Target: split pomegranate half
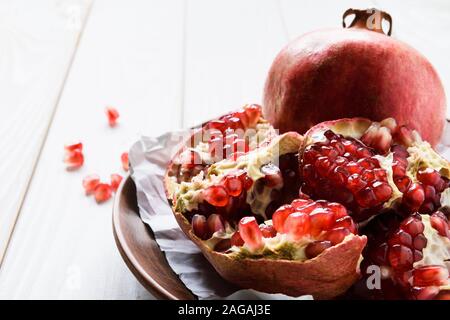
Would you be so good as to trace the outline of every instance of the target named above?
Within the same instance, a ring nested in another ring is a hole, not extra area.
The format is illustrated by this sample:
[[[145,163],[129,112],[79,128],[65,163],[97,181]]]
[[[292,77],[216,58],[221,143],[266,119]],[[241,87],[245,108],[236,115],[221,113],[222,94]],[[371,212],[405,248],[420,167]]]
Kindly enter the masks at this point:
[[[262,118],[259,106],[249,105],[238,111],[207,123],[193,135],[188,144],[174,158],[167,171],[166,184],[168,197],[172,204],[178,222],[187,235],[200,247],[205,256],[225,279],[240,286],[273,293],[283,293],[294,296],[311,294],[316,298],[332,298],[344,293],[359,277],[359,263],[362,257],[361,253],[366,243],[366,237],[357,235],[356,225],[343,205],[326,201],[315,201],[302,194],[299,199],[300,180],[298,154],[304,141],[301,135],[292,132],[280,135]]]

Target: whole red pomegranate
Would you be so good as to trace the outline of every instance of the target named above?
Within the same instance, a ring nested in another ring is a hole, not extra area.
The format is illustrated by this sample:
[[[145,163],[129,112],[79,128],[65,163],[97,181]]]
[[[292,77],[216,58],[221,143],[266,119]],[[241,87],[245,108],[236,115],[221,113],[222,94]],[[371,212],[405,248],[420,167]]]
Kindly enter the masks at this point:
[[[382,19],[392,22],[390,15],[374,9],[364,10],[348,9],[343,18],[354,13],[355,17],[349,28],[321,30],[304,34],[286,46],[277,56],[270,69],[265,85],[263,113],[266,119],[282,132],[293,131],[304,133],[313,125],[323,121],[348,117],[364,117],[376,121],[391,117],[395,118],[399,125],[406,125],[419,131],[423,138],[434,145],[438,142],[443,130],[446,106],[445,95],[441,82],[435,70],[428,60],[417,51],[406,44],[390,37],[391,29],[386,36],[381,26]]]

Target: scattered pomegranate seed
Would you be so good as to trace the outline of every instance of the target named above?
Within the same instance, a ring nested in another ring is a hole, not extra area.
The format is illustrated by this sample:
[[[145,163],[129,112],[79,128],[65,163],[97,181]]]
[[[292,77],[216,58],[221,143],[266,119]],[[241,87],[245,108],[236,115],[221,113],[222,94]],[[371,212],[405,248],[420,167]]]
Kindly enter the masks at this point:
[[[129,169],[129,161],[128,152],[123,152],[121,155],[121,159],[122,167],[124,171],[128,171]]]
[[[85,177],[82,182],[83,188],[85,189],[85,193],[88,195],[93,193],[95,189],[100,182],[100,180],[99,176],[95,174],[92,174]]]
[[[113,107],[106,107],[105,110],[108,120],[109,125],[110,127],[114,127],[117,123],[117,119],[119,118],[119,114],[117,110]]]
[[[73,151],[66,152],[66,154],[64,160],[67,170],[74,170],[79,168],[83,165],[84,161],[84,156],[81,150],[75,150]]]
[[[258,250],[264,245],[262,239],[262,233],[254,217],[245,217],[240,220],[239,225],[239,233],[245,243],[250,249],[254,250]]]
[[[77,150],[81,152],[83,148],[83,144],[81,142],[77,142],[72,144],[66,145],[64,147],[65,151],[68,152],[72,152]]]
[[[99,183],[96,187],[94,191],[94,196],[97,203],[101,203],[106,201],[110,199],[112,195],[112,189],[110,185],[108,184],[103,183]]]
[[[111,174],[111,180],[110,184],[112,189],[116,192],[122,180],[123,179],[121,175],[117,174]]]

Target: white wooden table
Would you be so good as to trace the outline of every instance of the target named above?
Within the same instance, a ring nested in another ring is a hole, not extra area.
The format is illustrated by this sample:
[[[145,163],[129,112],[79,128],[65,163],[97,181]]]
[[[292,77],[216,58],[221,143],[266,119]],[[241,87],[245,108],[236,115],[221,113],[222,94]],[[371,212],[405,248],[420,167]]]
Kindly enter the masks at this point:
[[[394,36],[408,42],[426,55],[437,68],[446,88],[450,93],[450,66],[448,62],[450,19],[450,2],[443,0],[424,1],[382,0],[373,1],[295,0],[173,0],[167,1],[131,0],[0,0],[0,262],[0,298],[81,299],[147,299],[152,298],[127,269],[115,247],[111,225],[112,200],[100,206],[82,193],[81,180],[87,174],[96,172],[106,179],[112,171],[121,173],[119,156],[142,134],[155,135],[164,131],[189,126],[248,102],[260,102],[265,75],[276,53],[287,41],[304,32],[322,27],[340,27],[342,11],[350,7],[378,7],[391,13],[394,20]],[[63,145],[75,139],[81,139],[85,145],[86,163],[80,171],[67,173],[62,163]],[[107,127],[104,112],[105,105],[115,105],[121,113],[120,124],[115,130]]]

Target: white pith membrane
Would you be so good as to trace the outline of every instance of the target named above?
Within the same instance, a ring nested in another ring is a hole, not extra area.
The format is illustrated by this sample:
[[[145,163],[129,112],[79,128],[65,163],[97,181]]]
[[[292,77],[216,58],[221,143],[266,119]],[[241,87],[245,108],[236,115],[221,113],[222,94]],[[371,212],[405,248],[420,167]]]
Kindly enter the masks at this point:
[[[409,155],[407,159],[408,163],[406,174],[413,183],[418,182],[417,177],[417,172],[422,168],[431,168],[435,170],[445,177],[450,179],[450,166],[447,160],[442,157],[432,148],[430,144],[422,139],[417,131],[412,130],[411,135],[411,144],[407,148]],[[331,130],[336,134],[340,134],[346,137],[360,140],[364,134],[374,127],[378,129],[386,129],[385,132],[390,134],[391,128],[396,126],[396,121],[390,117],[380,122],[372,122],[366,119],[356,119],[347,119],[339,120],[329,126],[325,126],[314,131],[305,138],[303,149],[312,144],[326,140],[324,134],[327,130]],[[393,164],[393,152],[389,151],[386,155],[375,155],[374,157],[379,161],[380,167],[386,171],[388,183],[392,189],[392,194],[389,200],[383,204],[383,208],[393,208],[401,199],[403,194],[394,183],[392,164]],[[450,188],[448,188],[441,193],[441,206],[450,205]]]

